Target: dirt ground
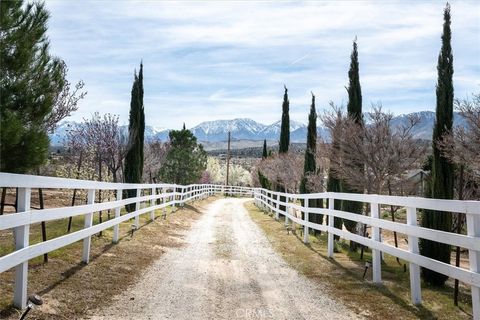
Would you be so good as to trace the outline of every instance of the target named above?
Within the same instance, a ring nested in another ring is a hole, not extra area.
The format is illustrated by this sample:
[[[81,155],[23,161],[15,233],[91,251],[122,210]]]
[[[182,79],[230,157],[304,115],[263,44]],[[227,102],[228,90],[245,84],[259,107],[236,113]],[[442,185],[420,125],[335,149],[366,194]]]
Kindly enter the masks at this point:
[[[161,212],[157,209],[155,222],[149,222],[149,214],[143,215],[140,220],[141,226],[131,238],[130,232],[130,222],[122,223],[120,229],[121,239],[117,245],[112,245],[112,230],[105,230],[101,236],[92,236],[91,259],[90,264],[86,265],[81,262],[82,250],[82,240],[71,245],[50,253],[48,263],[44,264],[41,257],[29,261],[29,273],[28,294],[37,293],[43,298],[44,304],[29,313],[28,319],[77,319],[85,316],[91,311],[109,304],[113,296],[121,293],[140,279],[142,272],[168,251],[181,247],[185,244],[185,236],[193,223],[202,215],[201,211],[204,206],[215,198],[194,203],[167,215],[164,220]],[[11,306],[14,273],[12,269],[0,274],[0,319],[19,319],[20,311]],[[47,230],[53,231],[59,229],[56,225],[47,225]],[[61,228],[64,232],[66,221],[61,220]],[[6,233],[0,240],[5,241],[10,239]],[[30,233],[39,233],[36,225]]]
[[[276,253],[260,228],[253,222],[244,206],[245,199],[226,198],[218,200],[202,210],[204,214],[186,238],[187,245],[167,253],[145,272],[138,283],[114,298],[114,302],[105,309],[89,312],[93,319],[354,319],[358,317],[339,302],[333,300],[325,287],[306,278],[291,267]]]

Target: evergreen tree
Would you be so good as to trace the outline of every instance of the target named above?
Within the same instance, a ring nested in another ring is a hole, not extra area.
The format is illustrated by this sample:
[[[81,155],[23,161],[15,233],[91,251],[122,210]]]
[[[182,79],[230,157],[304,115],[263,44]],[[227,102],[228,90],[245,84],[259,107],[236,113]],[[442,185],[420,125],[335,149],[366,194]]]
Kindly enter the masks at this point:
[[[140,75],[134,74],[134,81],[132,86],[131,97],[129,123],[129,133],[128,148],[125,159],[124,180],[127,183],[140,183],[142,178],[143,171],[144,147],[144,137],[145,121],[143,99],[143,65],[141,62],[139,74]],[[136,190],[127,190],[126,193],[128,198],[136,196]],[[134,210],[134,203],[125,207],[130,212]]]
[[[258,172],[259,182],[262,188],[270,190],[271,186],[271,184],[267,177],[264,176],[260,170],[258,170]]]
[[[441,50],[438,59],[437,72],[438,70],[438,77],[436,89],[436,119],[433,131],[433,143],[432,141],[433,152],[431,176],[431,187],[430,194],[432,198],[439,199],[453,199],[454,167],[452,163],[442,155],[437,143],[442,137],[452,129],[453,121],[453,103],[454,93],[452,77],[453,77],[453,58],[451,44],[451,31],[450,26],[451,22],[450,7],[447,2],[444,12],[444,19]],[[452,225],[452,214],[448,212],[440,212],[425,210],[422,215],[421,223],[423,227],[446,231],[451,231]],[[450,259],[451,249],[449,245],[428,240],[420,239],[420,251],[422,255],[450,264]],[[439,286],[443,286],[448,277],[444,275],[422,267],[422,276],[425,281],[433,285]]]
[[[290,132],[289,109],[288,90],[285,85],[284,101],[283,99],[282,109],[281,130],[280,134],[279,149],[279,153],[287,153],[289,148],[290,138]]]
[[[300,193],[310,193],[316,190],[310,190],[307,184],[308,175],[315,174],[317,169],[316,166],[316,151],[317,131],[317,127],[316,123],[317,117],[315,106],[315,97],[312,92],[312,102],[310,110],[309,119],[307,130],[307,144],[305,154],[304,167],[304,171],[302,179],[300,185]],[[323,223],[323,215],[317,214],[309,214],[309,221],[321,224]],[[322,203],[321,200],[313,199],[309,199],[309,207],[322,207]],[[317,229],[313,232],[317,233]]]
[[[139,123],[138,130],[138,140],[139,160],[139,164],[140,180],[143,174],[144,158],[144,144],[145,124],[144,101],[144,97],[143,74],[143,62],[141,61],[139,73],[138,78],[138,86],[139,104],[140,108],[138,110],[138,119],[139,117],[138,125]]]
[[[347,107],[348,116],[353,119],[359,125],[363,125],[362,106],[362,98],[359,74],[359,68],[357,44],[355,39],[353,43],[353,49],[351,55],[350,69],[348,73],[349,79],[349,85],[347,89],[349,99]],[[358,214],[362,214],[363,204],[359,202],[349,201],[342,201],[342,210]],[[357,224],[356,222],[344,219],[343,221],[347,230],[355,233]],[[357,191],[352,189],[347,185],[342,182],[342,192],[351,193]],[[358,166],[358,174],[362,174],[363,170],[363,164],[359,163]],[[356,243],[350,241],[350,247],[352,250],[356,250]]]
[[[282,110],[281,128],[279,146],[279,154],[285,154],[288,152],[290,140],[290,130],[289,111],[288,89],[285,85],[284,101],[283,99]],[[282,184],[277,184],[276,190],[279,192],[285,192],[285,188]],[[285,203],[286,199],[285,196],[280,196],[280,201]],[[281,211],[285,211],[286,207],[280,204],[279,208]]]
[[[45,124],[51,113],[58,95],[64,87],[65,82],[63,61],[49,54],[49,43],[46,33],[48,26],[49,14],[43,3],[28,4],[24,5],[23,1],[0,1],[0,156],[0,171],[5,172],[25,173],[37,167],[45,162],[48,155],[49,139],[46,131]]]
[[[207,155],[202,145],[197,143],[197,139],[190,130],[185,129],[185,125],[182,130],[173,130],[169,132],[170,145],[170,149],[168,153],[164,164],[159,172],[160,179],[165,182],[185,185],[195,183],[199,181],[207,166]]]
[[[259,182],[262,188],[266,189],[270,189],[271,187],[271,185],[267,177],[266,177],[262,174],[260,170],[257,171]],[[269,155],[267,149],[267,143],[265,138],[263,145],[262,158],[262,160],[266,159]]]
[[[263,144],[262,159],[266,159],[268,157],[267,144],[266,139],[265,139]]]

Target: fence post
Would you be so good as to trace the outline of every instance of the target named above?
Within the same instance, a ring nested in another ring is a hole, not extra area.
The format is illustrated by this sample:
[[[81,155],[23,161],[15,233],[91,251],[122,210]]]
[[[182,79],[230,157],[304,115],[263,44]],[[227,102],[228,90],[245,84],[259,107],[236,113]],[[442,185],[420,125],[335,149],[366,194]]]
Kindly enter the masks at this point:
[[[259,205],[264,212],[264,213],[268,213],[268,209],[267,211],[268,206],[265,204],[267,201],[267,196],[266,191],[262,190],[260,190],[260,199],[263,200],[259,202]]]
[[[260,200],[263,200],[263,196],[262,192],[264,191],[258,189],[256,190],[257,198],[257,205],[259,208],[263,208],[263,202]]]
[[[332,230],[334,227],[334,218],[333,213],[335,200],[333,197],[329,197],[328,200],[328,232],[327,239],[328,237],[327,251],[328,257],[333,258],[334,256],[334,234]]]
[[[183,208],[184,206],[186,197],[185,194],[186,187],[184,186],[182,186],[181,191],[182,192],[181,197],[181,207]]]
[[[117,243],[119,239],[119,224],[115,224],[113,228],[113,237],[112,241],[113,243]],[[122,189],[118,189],[116,193],[116,197],[117,201],[123,200],[122,199],[123,195],[123,191]],[[115,218],[119,218],[121,213],[121,206],[115,208]]]
[[[372,249],[372,260],[373,278],[373,282],[378,284],[381,283],[381,251],[376,249]],[[379,219],[379,203],[370,203],[371,207],[371,217],[375,219]],[[379,227],[372,226],[372,239],[375,241],[380,241],[380,231]]]
[[[269,212],[273,215],[275,212],[275,208],[276,206],[273,200],[274,199],[274,195],[273,192],[269,191],[266,191],[266,196],[267,198],[267,194],[269,194],[268,198],[266,199],[267,203],[269,203],[271,207],[270,209],[270,207],[266,205],[266,209],[268,213]]]
[[[290,197],[285,197],[285,224],[284,222],[285,227],[288,227],[289,221],[288,215],[289,211],[289,205]]]
[[[150,214],[151,216],[151,221],[154,221],[155,219],[155,211],[153,208]],[[156,190],[153,186],[151,189],[151,196],[155,195],[156,191]],[[151,199],[150,203],[151,207],[154,207],[155,205],[155,200],[153,199]]]
[[[24,309],[27,305],[27,294],[28,272],[28,259],[15,267],[14,305],[19,308]],[[29,246],[29,233],[30,225],[28,224],[23,226],[15,227],[13,231],[15,243],[15,251]],[[30,211],[31,195],[31,188],[17,188],[18,195],[17,212]]]
[[[167,189],[166,188],[162,188],[162,204],[164,205],[163,208],[163,217],[165,218],[167,213],[166,209],[166,205],[167,201],[166,194]]]
[[[309,223],[309,199],[304,199],[304,205],[305,209],[304,214],[304,220],[306,224],[308,221]],[[309,229],[307,225],[305,224],[304,227],[304,237],[303,242],[306,244],[310,243],[309,242]]]
[[[138,214],[137,214],[134,219],[134,225],[137,230],[139,226],[139,218],[140,218]],[[137,200],[135,203],[135,211],[141,210],[140,209],[140,205],[141,205],[140,201]],[[143,189],[137,189],[136,192],[136,198],[140,197],[141,195],[141,190]]]
[[[83,256],[82,261],[87,264],[89,263],[89,258],[91,242],[91,236],[89,236],[83,239]],[[84,229],[91,227],[93,222],[93,212],[92,212],[85,214]],[[87,204],[92,204],[94,203],[95,195],[95,189],[89,189],[87,193]]]
[[[467,213],[467,232],[468,236],[479,238],[480,236],[480,214],[471,214]],[[480,320],[480,287],[471,286],[472,305],[473,316],[474,320]],[[480,271],[480,250],[469,250],[469,259],[470,269],[472,272],[479,273]]]
[[[172,200],[171,199],[172,203],[172,214],[174,211],[175,206],[176,194],[176,184],[173,189]]]
[[[421,290],[420,269],[419,265],[409,262],[410,283],[411,295],[411,300],[412,304],[416,305],[421,304]],[[411,207],[407,207],[407,225],[413,226],[417,226],[417,219],[416,208]],[[418,237],[410,236],[409,234],[408,239],[409,251],[415,254],[419,254]]]
[[[275,218],[278,222],[279,218],[279,196],[277,193],[276,198],[276,211],[275,209],[276,214]]]

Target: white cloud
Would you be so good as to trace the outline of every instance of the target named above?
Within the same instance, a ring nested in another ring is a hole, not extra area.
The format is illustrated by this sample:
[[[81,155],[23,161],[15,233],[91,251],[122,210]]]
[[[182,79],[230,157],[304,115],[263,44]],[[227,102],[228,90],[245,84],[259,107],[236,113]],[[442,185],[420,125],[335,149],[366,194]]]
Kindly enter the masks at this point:
[[[94,111],[118,113],[123,123],[127,121],[133,72],[142,58],[145,66],[145,103],[148,125],[179,128],[184,121],[192,125],[205,120],[224,118],[247,117],[267,123],[276,121],[279,117],[284,83],[289,87],[292,119],[306,122],[311,90],[315,92],[319,109],[326,107],[331,99],[339,104],[346,99],[345,89],[352,39],[358,35],[361,80],[365,109],[374,101],[382,101],[385,107],[396,113],[433,109],[435,98],[436,62],[441,43],[443,2],[366,1],[304,2],[231,2],[85,1],[75,0],[69,1],[49,0],[46,6],[51,12],[49,33],[53,52],[68,63],[71,81],[83,79],[89,92],[73,119],[78,119]],[[479,63],[480,5],[474,2],[452,2],[452,7],[455,93],[460,96],[478,90],[480,75]]]

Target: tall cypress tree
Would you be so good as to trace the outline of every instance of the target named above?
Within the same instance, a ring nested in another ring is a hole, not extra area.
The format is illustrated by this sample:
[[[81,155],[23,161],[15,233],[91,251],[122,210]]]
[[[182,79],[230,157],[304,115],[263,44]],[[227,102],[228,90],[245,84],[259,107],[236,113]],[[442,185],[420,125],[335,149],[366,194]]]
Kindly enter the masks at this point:
[[[450,7],[447,2],[444,12],[444,19],[442,39],[442,46],[439,54],[437,67],[438,75],[436,90],[436,119],[433,131],[433,137],[432,141],[433,153],[431,176],[431,197],[437,199],[453,199],[454,167],[452,163],[446,158],[442,154],[437,144],[444,134],[448,132],[452,129],[453,121],[453,105],[454,91],[452,78],[453,76],[453,58],[451,44],[451,31],[450,26],[451,22]],[[445,244],[423,239],[420,239],[420,251],[422,255],[450,264],[451,250],[450,245]],[[423,212],[421,223],[423,227],[446,231],[451,231],[452,223],[452,214],[448,212],[429,211],[427,210]],[[425,281],[433,285],[439,286],[443,286],[448,277],[442,274],[423,268],[422,269],[422,276]]]
[[[264,176],[260,170],[257,170],[258,178],[259,178],[259,182],[262,188],[266,189],[270,189],[271,187],[269,180]],[[263,160],[267,158],[268,157],[267,144],[266,139],[265,139],[263,144],[262,159]]]
[[[300,185],[300,193],[310,193],[315,190],[313,190],[307,186],[307,176],[310,174],[315,174],[317,169],[316,166],[316,152],[317,130],[316,119],[317,121],[317,115],[315,105],[315,97],[312,92],[312,102],[309,115],[309,120],[307,130],[307,144],[305,154],[304,167],[304,171],[302,179]],[[317,214],[310,214],[308,220],[316,223],[321,224],[323,223],[323,215]],[[321,200],[311,199],[309,201],[309,207],[322,207],[322,203]],[[314,231],[317,233],[317,230]]]
[[[265,139],[263,144],[262,159],[266,159],[268,157],[267,144],[266,139]]]
[[[284,98],[282,106],[282,111],[281,128],[279,146],[279,154],[284,154],[288,153],[289,146],[290,140],[290,130],[289,111],[288,88],[285,86]],[[277,192],[285,192],[285,188],[282,184],[277,184]],[[285,203],[286,198],[282,195],[279,200]],[[285,211],[285,206],[281,205],[279,208],[280,210]]]
[[[140,183],[143,174],[144,158],[144,143],[145,125],[144,102],[144,97],[143,74],[143,61],[141,61],[139,73],[138,78],[138,89],[139,101],[138,116],[139,120],[138,133],[139,133],[138,140],[139,161]]]
[[[281,128],[279,146],[279,153],[287,153],[289,148],[290,138],[290,130],[289,111],[288,88],[285,86],[284,98],[282,106],[282,111]]]
[[[349,85],[347,89],[349,99],[347,107],[348,116],[352,119],[359,125],[363,125],[362,104],[362,98],[359,74],[359,68],[357,44],[355,39],[353,43],[353,49],[351,55],[350,69],[348,73],[349,79]],[[342,201],[342,210],[358,214],[362,214],[363,204],[359,202],[349,201]],[[351,232],[355,232],[357,223],[356,222],[344,219],[343,221],[347,229]],[[342,183],[342,192],[351,193],[357,191],[350,188],[346,183]],[[358,173],[363,175],[363,164],[359,163],[358,166]],[[350,247],[352,250],[356,250],[356,243],[350,241]]]
[[[271,184],[267,177],[264,176],[260,170],[257,170],[258,175],[259,179],[259,182],[262,188],[270,190],[271,188]]]
[[[134,81],[132,86],[129,123],[129,136],[127,153],[125,158],[124,179],[125,183],[140,183],[142,178],[143,170],[143,161],[144,157],[143,153],[144,147],[144,137],[145,121],[143,99],[143,65],[141,62],[139,75],[134,74]],[[136,190],[127,190],[127,194],[126,197],[136,197]],[[130,212],[134,210],[134,203],[125,207]]]

